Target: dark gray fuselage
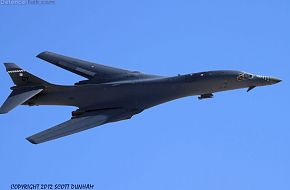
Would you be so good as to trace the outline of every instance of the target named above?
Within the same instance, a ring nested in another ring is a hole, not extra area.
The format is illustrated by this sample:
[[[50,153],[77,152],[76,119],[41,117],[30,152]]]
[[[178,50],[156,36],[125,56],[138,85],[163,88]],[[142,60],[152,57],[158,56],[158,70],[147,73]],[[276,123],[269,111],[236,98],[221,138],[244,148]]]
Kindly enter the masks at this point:
[[[24,103],[30,105],[62,105],[75,106],[85,110],[92,108],[97,109],[115,108],[138,109],[143,110],[159,104],[183,97],[197,95],[208,94],[216,92],[249,87],[254,86],[261,86],[275,83],[274,78],[256,75],[253,75],[253,78],[245,80],[238,80],[237,77],[245,72],[237,71],[209,71],[184,75],[180,75],[173,77],[158,77],[143,79],[131,80],[97,84],[87,84],[70,86],[54,85],[46,86],[43,92]]]

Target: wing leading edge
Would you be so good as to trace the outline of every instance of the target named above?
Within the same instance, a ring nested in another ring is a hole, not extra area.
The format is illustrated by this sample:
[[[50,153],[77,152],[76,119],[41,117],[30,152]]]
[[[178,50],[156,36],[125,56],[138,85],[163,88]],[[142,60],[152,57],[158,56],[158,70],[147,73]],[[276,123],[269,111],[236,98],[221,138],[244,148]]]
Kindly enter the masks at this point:
[[[60,67],[64,69],[89,79],[85,82],[81,81],[83,83],[78,83],[76,84],[95,83],[101,83],[117,81],[122,80],[139,79],[148,78],[159,77],[159,76],[140,73],[140,72],[126,70],[107,66],[86,61],[66,56],[47,51],[37,54],[37,57],[48,62]]]
[[[95,127],[111,122],[128,119],[132,117],[132,116],[138,112],[134,111],[130,111],[123,109],[110,109],[106,110],[100,110],[93,112],[85,113],[81,115],[76,116],[71,119],[53,127],[33,135],[25,139],[34,144],[37,144],[52,140],[66,136],[86,130]]]

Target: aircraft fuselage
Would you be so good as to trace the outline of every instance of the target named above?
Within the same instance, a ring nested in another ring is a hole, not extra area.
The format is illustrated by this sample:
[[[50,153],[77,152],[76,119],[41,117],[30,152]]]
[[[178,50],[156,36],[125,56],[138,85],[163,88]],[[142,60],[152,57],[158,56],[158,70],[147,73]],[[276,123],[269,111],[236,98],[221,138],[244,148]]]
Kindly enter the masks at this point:
[[[144,109],[166,102],[183,97],[196,95],[211,94],[217,92],[242,88],[272,84],[280,81],[272,77],[252,75],[251,78],[243,79],[237,78],[246,72],[236,71],[209,71],[184,75],[180,75],[172,77],[163,77],[148,79],[122,81],[98,84],[89,84],[69,86],[56,85],[46,86],[43,92],[24,103],[30,105],[62,105],[75,106],[84,109],[90,109],[90,107],[102,109],[105,108],[116,108],[116,107],[132,109]]]
[[[42,59],[62,68],[86,78],[86,80],[79,81],[70,86],[58,85],[52,84],[34,75],[23,69],[14,63],[4,63],[5,67],[15,86],[11,87],[11,93],[0,108],[0,114],[4,114],[9,112],[19,105],[61,105],[78,107],[78,109],[72,112],[72,117],[68,120],[64,122],[26,138],[30,143],[37,144],[63,137],[109,123],[128,119],[148,108],[183,97],[199,95],[198,99],[212,98],[215,92],[244,88],[248,88],[247,92],[258,86],[271,85],[279,82],[282,80],[272,77],[256,75],[240,71],[224,70],[203,72],[167,77],[126,70],[86,61],[62,55],[51,52],[45,51],[36,56]]]

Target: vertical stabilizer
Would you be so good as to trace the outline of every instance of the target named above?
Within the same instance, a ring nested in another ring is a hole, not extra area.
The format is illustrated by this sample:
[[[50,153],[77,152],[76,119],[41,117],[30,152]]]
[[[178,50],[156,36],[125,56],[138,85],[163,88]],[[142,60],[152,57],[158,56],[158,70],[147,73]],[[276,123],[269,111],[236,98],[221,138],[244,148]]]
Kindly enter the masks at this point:
[[[35,76],[24,70],[15,64],[13,63],[4,63],[6,70],[10,76],[16,86],[32,86],[49,84],[49,83]]]
[[[24,103],[36,95],[40,93],[44,89],[46,85],[50,85],[51,84],[35,76],[24,70],[15,64],[13,63],[4,63],[6,70],[12,79],[15,86],[11,88],[13,90],[1,107],[0,110],[0,114],[3,114],[8,112],[15,108],[15,107]]]

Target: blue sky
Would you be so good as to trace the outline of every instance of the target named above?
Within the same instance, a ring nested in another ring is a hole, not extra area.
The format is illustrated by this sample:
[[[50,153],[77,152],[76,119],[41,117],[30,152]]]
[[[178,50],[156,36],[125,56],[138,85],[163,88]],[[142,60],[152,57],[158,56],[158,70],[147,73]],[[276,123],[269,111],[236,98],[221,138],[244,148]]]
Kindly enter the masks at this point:
[[[220,93],[216,94],[214,99],[199,101],[194,97],[181,99],[149,109],[130,120],[110,124],[71,136],[39,145],[32,145],[26,141],[25,137],[67,120],[75,108],[54,106],[30,107],[20,106],[8,114],[0,116],[0,189],[9,189],[12,183],[90,183],[95,185],[95,189],[109,190],[114,189],[134,190],[139,189],[166,189],[170,190],[205,189],[237,190],[252,189],[290,189],[289,87],[290,37],[290,1],[249,0],[245,1],[173,1],[167,0],[147,1],[74,1],[56,0],[55,5],[0,5],[1,22],[0,27],[0,62],[14,62],[34,74],[50,82],[60,84],[72,84],[82,78],[36,58],[37,53],[47,50],[113,66],[155,74],[172,75],[219,69],[237,69],[259,74],[276,76],[284,80],[277,85],[258,88],[246,94],[245,89]],[[0,101],[3,102],[9,94],[12,83],[3,66],[0,70],[2,76]]]

